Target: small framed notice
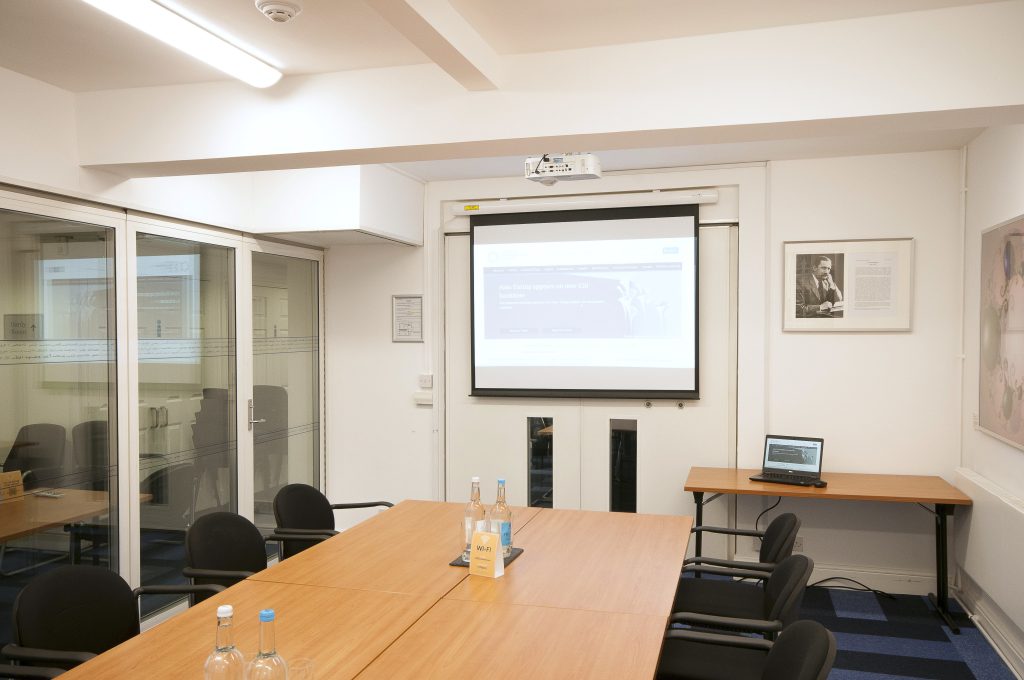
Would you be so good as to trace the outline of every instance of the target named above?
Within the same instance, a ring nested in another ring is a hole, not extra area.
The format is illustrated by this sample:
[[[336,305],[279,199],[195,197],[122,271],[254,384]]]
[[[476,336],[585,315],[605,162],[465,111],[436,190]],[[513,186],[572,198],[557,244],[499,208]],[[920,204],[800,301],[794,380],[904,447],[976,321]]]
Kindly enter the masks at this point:
[[[392,314],[393,342],[423,342],[423,314],[422,295],[392,295]]]

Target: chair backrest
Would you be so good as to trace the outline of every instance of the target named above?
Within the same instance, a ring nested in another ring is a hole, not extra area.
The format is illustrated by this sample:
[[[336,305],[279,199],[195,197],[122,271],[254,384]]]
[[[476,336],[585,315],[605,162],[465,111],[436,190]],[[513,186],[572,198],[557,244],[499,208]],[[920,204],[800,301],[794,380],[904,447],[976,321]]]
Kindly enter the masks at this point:
[[[198,569],[257,572],[267,567],[267,558],[263,536],[254,524],[242,516],[227,512],[215,512],[200,516],[188,530],[186,536],[186,566]],[[238,580],[225,578],[197,578],[193,579],[195,584],[213,584],[231,586]],[[207,596],[197,595],[194,601],[199,602]]]
[[[765,603],[764,614],[766,620],[781,620],[785,626],[797,620],[805,589],[813,569],[813,561],[805,555],[795,554],[779,562],[764,585]]]
[[[802,620],[794,623],[786,628],[780,635],[767,656],[762,673],[762,680],[825,680],[833,665],[836,655],[836,641],[832,633],[816,621]]]
[[[33,474],[26,482],[26,488],[34,488],[58,477],[62,474],[66,439],[66,429],[60,425],[44,423],[23,425],[19,430],[10,452],[3,466],[3,472],[19,471],[26,473],[33,470]]]
[[[109,463],[109,452],[108,425],[106,421],[89,421],[78,424],[72,429],[72,468],[76,475],[83,475],[87,478],[78,483],[78,488],[89,488],[95,490],[104,490],[108,489]]]
[[[32,579],[18,594],[13,607],[14,642],[23,646],[54,650],[65,650],[101,653],[140,633],[137,606],[130,587],[120,576],[104,568],[83,565],[57,567]]]
[[[335,518],[329,501],[317,488],[301,483],[293,483],[285,486],[276,494],[273,504],[278,529],[314,529],[333,530],[335,526]],[[288,558],[315,544],[318,541],[305,541],[287,540],[283,542],[283,558]]]
[[[773,519],[766,529],[761,542],[759,561],[763,563],[777,563],[791,555],[797,536],[801,521],[792,513],[783,513]]]

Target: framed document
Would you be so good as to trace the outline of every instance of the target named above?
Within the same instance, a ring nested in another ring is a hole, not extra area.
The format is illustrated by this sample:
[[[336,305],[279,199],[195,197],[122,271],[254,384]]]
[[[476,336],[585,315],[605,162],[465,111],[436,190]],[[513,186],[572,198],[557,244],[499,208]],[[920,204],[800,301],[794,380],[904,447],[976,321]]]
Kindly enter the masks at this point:
[[[392,318],[393,342],[423,342],[422,305],[422,295],[392,295]]]
[[[783,331],[911,331],[911,315],[913,268],[913,238],[898,239],[784,242],[784,289]]]

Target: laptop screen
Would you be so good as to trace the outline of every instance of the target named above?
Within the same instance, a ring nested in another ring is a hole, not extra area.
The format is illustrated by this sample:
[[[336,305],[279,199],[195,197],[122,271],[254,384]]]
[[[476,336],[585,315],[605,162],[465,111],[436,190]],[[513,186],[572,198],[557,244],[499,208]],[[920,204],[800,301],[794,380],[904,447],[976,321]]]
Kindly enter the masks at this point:
[[[763,470],[767,472],[791,473],[816,477],[820,475],[823,447],[823,439],[818,438],[793,437],[773,435],[766,435]]]

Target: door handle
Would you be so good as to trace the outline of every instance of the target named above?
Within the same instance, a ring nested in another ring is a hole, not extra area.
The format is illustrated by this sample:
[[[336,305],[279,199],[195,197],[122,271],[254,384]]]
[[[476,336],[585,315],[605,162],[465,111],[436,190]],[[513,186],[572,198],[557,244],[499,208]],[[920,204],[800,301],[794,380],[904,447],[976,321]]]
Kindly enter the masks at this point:
[[[253,425],[255,424],[266,423],[266,418],[256,419],[254,417],[254,407],[253,400],[249,398],[248,403],[248,428],[250,431],[253,430]]]

